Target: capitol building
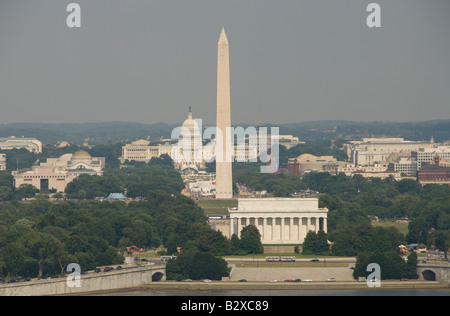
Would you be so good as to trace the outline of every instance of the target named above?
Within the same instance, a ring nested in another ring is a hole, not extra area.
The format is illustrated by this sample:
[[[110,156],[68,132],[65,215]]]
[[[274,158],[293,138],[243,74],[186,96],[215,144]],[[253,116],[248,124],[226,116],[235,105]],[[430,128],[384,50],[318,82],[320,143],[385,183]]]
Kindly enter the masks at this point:
[[[149,140],[141,139],[122,146],[122,154],[120,158],[121,164],[130,161],[135,161],[148,163],[152,158],[167,154],[173,159],[175,168],[181,170],[191,169],[197,171],[202,168],[204,168],[206,163],[214,161],[215,155],[215,141],[210,139],[204,140],[202,136],[204,131],[200,119],[195,119],[190,108],[187,117],[175,133],[176,137],[171,139],[165,139],[153,145]],[[270,146],[272,137],[269,133],[264,140],[258,135],[247,135],[244,144],[234,144],[233,148],[235,161],[243,162],[256,161],[260,154],[259,144],[263,141]],[[297,144],[301,143],[298,138],[291,135],[276,135],[277,141],[280,145],[289,148]]]

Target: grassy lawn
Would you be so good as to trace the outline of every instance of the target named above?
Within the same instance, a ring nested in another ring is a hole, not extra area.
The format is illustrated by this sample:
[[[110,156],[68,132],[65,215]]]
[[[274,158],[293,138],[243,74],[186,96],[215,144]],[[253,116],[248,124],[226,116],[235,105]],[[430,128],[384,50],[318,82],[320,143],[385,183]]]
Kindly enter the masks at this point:
[[[227,200],[226,200],[204,199],[206,200],[199,200],[198,203],[199,206],[204,209],[205,213],[205,215],[229,215],[228,208],[238,207],[238,203],[237,199]]]
[[[387,228],[388,227],[394,227],[398,229],[400,233],[402,233],[405,237],[408,232],[408,223],[396,222],[372,222],[372,225],[375,227],[379,226]]]

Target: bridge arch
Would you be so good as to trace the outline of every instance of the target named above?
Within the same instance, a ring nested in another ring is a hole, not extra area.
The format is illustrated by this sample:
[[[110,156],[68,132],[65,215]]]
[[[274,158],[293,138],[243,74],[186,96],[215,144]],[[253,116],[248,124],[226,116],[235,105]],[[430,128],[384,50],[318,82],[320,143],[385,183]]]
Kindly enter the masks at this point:
[[[156,282],[161,280],[163,277],[164,275],[165,274],[159,271],[158,271],[152,274],[152,282]]]
[[[433,271],[429,269],[427,269],[422,272],[422,277],[423,275],[424,280],[429,281],[436,281],[436,273]]]

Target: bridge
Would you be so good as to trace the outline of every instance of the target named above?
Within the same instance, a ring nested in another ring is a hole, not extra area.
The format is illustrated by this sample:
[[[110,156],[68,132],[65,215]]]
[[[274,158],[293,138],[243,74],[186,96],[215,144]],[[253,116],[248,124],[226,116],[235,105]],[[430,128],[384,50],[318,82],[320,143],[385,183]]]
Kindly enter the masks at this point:
[[[430,264],[417,264],[417,273],[421,279],[428,281],[437,281],[442,284],[450,284],[450,264]]]
[[[55,279],[40,280],[0,285],[0,296],[33,296],[56,295],[65,295],[96,291],[104,291],[136,287],[165,279],[165,264],[156,264],[141,267],[125,268],[121,270],[115,270],[108,272],[103,272],[97,273],[91,272],[80,276],[80,280],[79,287],[71,285],[67,277]]]

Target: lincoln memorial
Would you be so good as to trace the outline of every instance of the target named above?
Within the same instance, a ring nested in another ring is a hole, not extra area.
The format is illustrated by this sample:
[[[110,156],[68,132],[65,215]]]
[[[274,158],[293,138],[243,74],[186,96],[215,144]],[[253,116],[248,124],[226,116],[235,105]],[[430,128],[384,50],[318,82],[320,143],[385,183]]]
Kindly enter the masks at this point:
[[[319,202],[318,198],[249,198],[247,199],[238,199],[238,208],[229,209],[230,216],[228,220],[210,221],[213,228],[221,231],[225,236],[230,237],[235,234],[240,238],[240,233],[243,227],[250,225],[256,226],[261,234],[262,244],[302,244],[308,231],[318,232],[320,229],[327,233],[327,208],[319,208]]]

